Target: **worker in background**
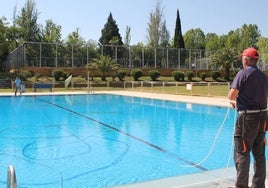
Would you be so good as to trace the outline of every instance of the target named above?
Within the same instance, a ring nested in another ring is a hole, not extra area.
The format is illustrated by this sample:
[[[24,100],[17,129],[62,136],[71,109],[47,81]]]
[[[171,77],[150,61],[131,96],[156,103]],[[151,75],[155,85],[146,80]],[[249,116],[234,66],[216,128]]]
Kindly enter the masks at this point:
[[[16,77],[15,82],[14,80],[15,86],[15,96],[17,96],[18,89],[20,92],[20,96],[21,94],[21,90],[22,82],[19,77]]]

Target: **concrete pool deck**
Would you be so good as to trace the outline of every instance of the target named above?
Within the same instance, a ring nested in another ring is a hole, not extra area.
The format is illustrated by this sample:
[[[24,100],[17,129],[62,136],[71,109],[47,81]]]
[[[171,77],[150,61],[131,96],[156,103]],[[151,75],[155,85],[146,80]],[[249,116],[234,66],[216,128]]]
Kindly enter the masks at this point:
[[[161,179],[145,182],[116,186],[111,188],[227,188],[233,186],[235,183],[236,172],[234,168],[227,168],[198,173],[195,173],[190,175],[186,175]],[[178,95],[155,93],[142,92],[122,91],[97,91],[93,93],[100,94],[104,93],[107,94],[111,94],[128,96],[149,98],[165,100],[176,101],[209,105],[222,106],[226,107],[230,106],[227,98],[223,97],[206,97],[194,96]],[[31,92],[23,93],[22,96],[41,95],[50,95],[73,94],[87,94],[83,91],[65,92]],[[14,96],[14,92],[0,92],[0,96]],[[251,181],[252,173],[252,166],[251,168],[250,178],[249,182]],[[268,179],[266,179],[266,187],[268,187]]]
[[[167,178],[151,181],[131,184],[111,187],[109,188],[224,188],[233,187],[235,184],[236,175],[235,177],[236,172],[234,168],[227,168],[225,169],[213,170],[200,173],[196,173],[188,175],[184,175],[180,176]],[[251,171],[249,182],[251,181],[252,176],[252,172]],[[266,188],[268,185],[268,181],[266,178]]]
[[[140,97],[158,99],[164,100],[177,101],[193,103],[204,104],[209,105],[224,106],[228,106],[229,104],[227,98],[221,97],[210,97],[196,96],[180,95],[168,94],[156,93],[142,92],[122,91],[95,91],[94,94],[102,94],[100,93],[112,94],[128,96]],[[31,92],[23,93],[22,96],[39,95],[51,95],[70,94],[88,94],[84,91],[74,91],[66,92],[68,91],[65,91],[61,92]],[[0,92],[0,96],[14,96],[14,92]],[[19,97],[19,96],[20,95],[16,96]]]

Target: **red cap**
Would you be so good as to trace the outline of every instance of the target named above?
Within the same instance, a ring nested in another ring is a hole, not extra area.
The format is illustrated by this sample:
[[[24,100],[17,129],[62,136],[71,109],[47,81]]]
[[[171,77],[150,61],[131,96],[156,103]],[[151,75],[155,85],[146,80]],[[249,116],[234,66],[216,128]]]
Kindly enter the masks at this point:
[[[254,48],[252,47],[245,49],[240,56],[243,57],[241,56],[246,56],[253,59],[258,59],[259,57],[258,51]]]

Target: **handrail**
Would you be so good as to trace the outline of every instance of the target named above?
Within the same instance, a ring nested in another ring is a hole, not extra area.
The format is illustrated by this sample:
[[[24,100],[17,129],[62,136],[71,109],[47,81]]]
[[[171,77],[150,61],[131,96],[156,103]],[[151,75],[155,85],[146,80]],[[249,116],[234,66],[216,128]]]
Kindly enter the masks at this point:
[[[7,173],[7,188],[10,188],[11,186],[11,182],[12,184],[12,188],[17,188],[16,174],[15,171],[14,167],[11,165],[9,165]]]

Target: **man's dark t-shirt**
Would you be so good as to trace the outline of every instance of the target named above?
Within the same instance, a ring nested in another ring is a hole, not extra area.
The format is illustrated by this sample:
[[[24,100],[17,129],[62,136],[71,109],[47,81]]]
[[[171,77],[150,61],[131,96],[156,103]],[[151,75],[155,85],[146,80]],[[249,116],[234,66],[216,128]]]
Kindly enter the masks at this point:
[[[267,108],[268,86],[267,76],[255,66],[250,66],[246,68],[239,71],[236,76],[231,85],[231,88],[239,90],[239,92],[237,100],[237,109],[238,111],[243,110],[260,110],[265,109]]]

